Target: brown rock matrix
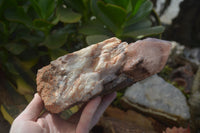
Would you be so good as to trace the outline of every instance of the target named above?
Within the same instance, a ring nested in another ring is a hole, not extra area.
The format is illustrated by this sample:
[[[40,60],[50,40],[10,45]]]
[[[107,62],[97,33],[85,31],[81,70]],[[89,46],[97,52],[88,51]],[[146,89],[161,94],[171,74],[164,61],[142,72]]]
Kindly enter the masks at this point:
[[[170,50],[171,46],[169,42],[151,38],[138,41],[134,43],[129,44],[118,39],[114,37],[104,41],[87,47],[78,51],[63,56],[53,61],[48,65],[39,70],[37,76],[37,90],[41,97],[44,102],[46,109],[53,113],[58,113],[62,111],[80,103],[86,102],[91,99],[99,95],[104,95],[111,92],[127,87],[138,81],[142,80],[162,70],[167,60]]]

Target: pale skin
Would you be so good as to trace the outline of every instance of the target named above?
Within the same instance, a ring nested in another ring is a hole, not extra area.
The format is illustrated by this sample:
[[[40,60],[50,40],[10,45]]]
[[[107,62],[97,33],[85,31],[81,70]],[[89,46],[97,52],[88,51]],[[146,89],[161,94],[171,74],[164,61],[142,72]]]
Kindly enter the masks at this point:
[[[88,133],[96,124],[99,120],[101,116],[106,109],[114,99],[116,97],[116,93],[115,92],[110,94],[103,97],[98,96],[87,103],[86,106],[77,113],[72,116],[67,120],[64,120],[60,118],[57,114],[52,114],[48,112],[44,113],[41,117],[40,114],[44,108],[44,106],[41,98],[37,93],[35,94],[33,99],[25,109],[14,121],[11,127],[10,133]]]

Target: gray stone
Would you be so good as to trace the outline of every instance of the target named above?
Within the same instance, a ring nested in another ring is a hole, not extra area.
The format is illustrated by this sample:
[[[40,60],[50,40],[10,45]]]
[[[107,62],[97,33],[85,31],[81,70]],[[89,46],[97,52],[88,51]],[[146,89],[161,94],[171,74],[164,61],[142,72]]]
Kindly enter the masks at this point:
[[[133,103],[148,108],[173,116],[186,120],[190,118],[189,108],[187,104],[185,96],[183,95],[181,91],[165,81],[163,79],[156,75],[153,76],[148,78],[142,81],[138,82],[127,89],[125,93],[125,98],[126,98]]]
[[[200,65],[200,48],[194,48],[192,49],[185,49],[184,52],[184,57],[188,60],[196,64],[196,65]]]

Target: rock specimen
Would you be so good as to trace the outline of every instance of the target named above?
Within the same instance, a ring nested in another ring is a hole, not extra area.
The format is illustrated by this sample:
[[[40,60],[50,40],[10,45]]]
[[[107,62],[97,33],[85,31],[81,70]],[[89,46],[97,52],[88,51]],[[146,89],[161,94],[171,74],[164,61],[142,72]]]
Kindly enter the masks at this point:
[[[170,51],[171,46],[169,42],[156,39],[147,39],[133,43],[129,44],[118,39],[114,37],[106,40],[102,42],[92,45],[80,50],[73,53],[68,54],[57,59],[51,62],[50,65],[44,67],[38,71],[37,78],[37,90],[41,97],[44,102],[46,109],[53,113],[58,113],[74,105],[85,102],[98,95],[104,95],[113,91],[127,87],[140,80],[142,80],[149,76],[158,72],[162,69],[166,62]]]
[[[168,121],[164,123],[169,123],[169,121],[171,121],[175,123],[185,124],[184,123],[184,121],[187,121],[190,117],[189,107],[187,104],[186,98],[185,97],[180,90],[176,88],[172,85],[168,83],[158,76],[154,75],[142,81],[138,82],[127,89],[124,96],[123,100],[128,103],[133,107],[145,113],[158,118]]]

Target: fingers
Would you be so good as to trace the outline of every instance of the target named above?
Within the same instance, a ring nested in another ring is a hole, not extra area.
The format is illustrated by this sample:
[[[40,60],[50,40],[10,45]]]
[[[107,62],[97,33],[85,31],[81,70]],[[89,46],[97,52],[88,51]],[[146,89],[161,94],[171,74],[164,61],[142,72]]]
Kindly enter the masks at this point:
[[[91,125],[92,119],[101,101],[101,97],[96,97],[96,98],[90,101],[86,106],[83,111],[78,124],[77,127],[76,132],[79,133],[88,133],[90,129]]]
[[[36,93],[34,96],[34,97],[27,107],[25,109],[18,117],[21,119],[26,120],[30,120],[35,121],[37,119],[41,112],[43,108],[43,103],[41,97]]]
[[[77,131],[79,133],[85,133],[89,132],[89,131],[98,121],[102,115],[103,113],[110,104],[115,98],[116,96],[116,92],[109,94],[105,96],[104,96],[102,100],[100,99],[102,98],[98,97],[89,102],[84,109],[81,116],[80,120],[78,124],[76,132]],[[85,130],[86,129],[88,130]]]
[[[102,101],[99,106],[97,110],[98,111],[96,111],[91,124],[91,129],[95,124],[96,126],[96,124],[99,120],[102,115],[106,109],[116,97],[116,92],[114,92],[112,93],[107,95],[103,97]]]

